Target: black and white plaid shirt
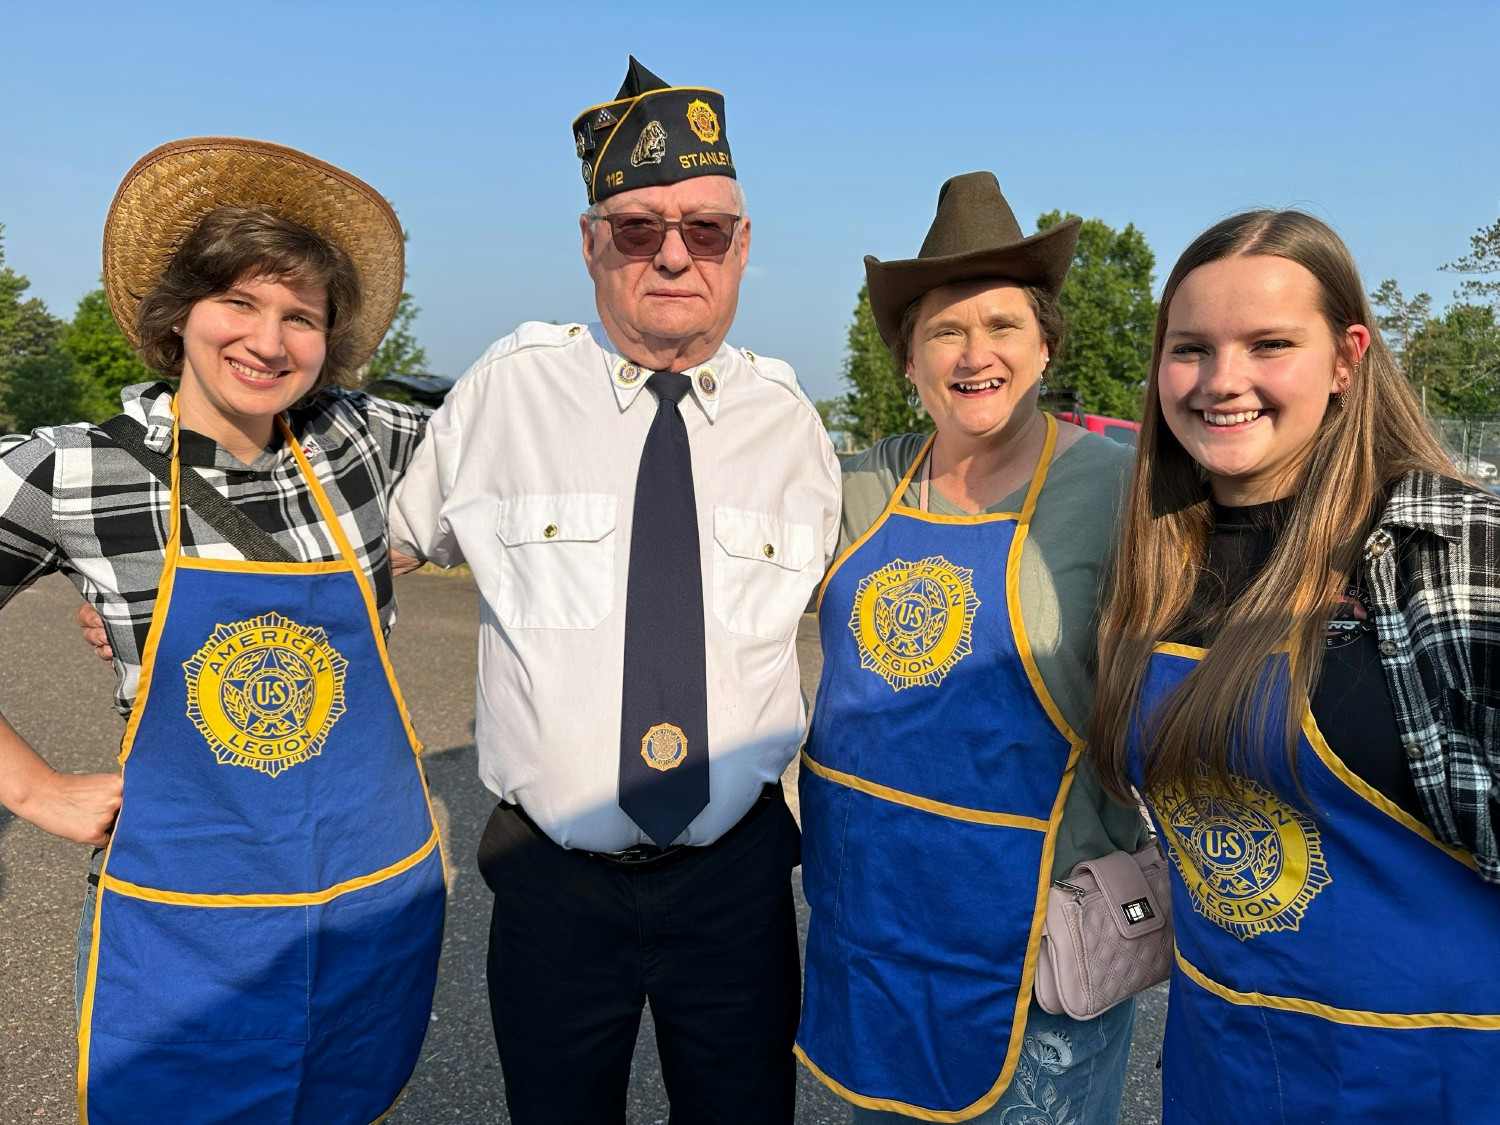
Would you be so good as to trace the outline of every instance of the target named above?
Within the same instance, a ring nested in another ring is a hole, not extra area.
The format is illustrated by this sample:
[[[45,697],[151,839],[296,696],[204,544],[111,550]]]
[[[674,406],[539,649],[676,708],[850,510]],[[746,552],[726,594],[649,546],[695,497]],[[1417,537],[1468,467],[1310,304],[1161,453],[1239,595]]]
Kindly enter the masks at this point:
[[[96,426],[77,424],[45,428],[0,458],[0,606],[47,573],[60,569],[103,617],[115,655],[117,710],[127,715],[137,692],[140,662],[162,576],[171,491]],[[428,411],[346,391],[330,390],[289,413],[289,421],[372,584],[383,625],[388,629],[395,615],[386,533],[388,498],[394,482],[407,465],[426,425]],[[290,449],[279,441],[246,466],[205,436],[182,430],[181,458],[300,561],[327,561],[340,557]],[[128,387],[122,394],[123,412],[146,427],[145,445],[167,463],[171,450],[171,387],[159,382]],[[184,513],[182,536],[184,554],[214,558],[239,558],[218,532],[189,510]]]
[[[1500,499],[1456,481],[1415,472],[1399,480],[1379,524],[1365,544],[1363,568],[1373,604],[1382,660],[1404,749],[1428,823],[1442,842],[1471,851],[1485,880],[1500,883]]]

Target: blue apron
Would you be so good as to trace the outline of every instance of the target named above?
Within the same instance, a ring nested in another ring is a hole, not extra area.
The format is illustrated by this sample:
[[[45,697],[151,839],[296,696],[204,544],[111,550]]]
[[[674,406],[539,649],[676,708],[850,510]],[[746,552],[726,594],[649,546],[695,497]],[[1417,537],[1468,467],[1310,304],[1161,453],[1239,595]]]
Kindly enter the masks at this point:
[[[796,1053],[823,1082],[854,1104],[935,1120],[965,1120],[993,1105],[1010,1082],[1022,1041],[1060,814],[1081,744],[1046,693],[1020,620],[1019,575],[1022,544],[1056,444],[1056,423],[1048,417],[1045,444],[1021,512],[955,518],[903,506],[902,497],[932,443],[925,446],[875,525],[842,556],[826,580],[819,605],[824,665],[799,781],[803,834],[803,885],[810,908],[803,1012]]]
[[[1330,1125],[1500,1121],[1495,1079],[1500,1069],[1500,889],[1480,881],[1467,854],[1441,846],[1427,828],[1355,775],[1332,753],[1309,711],[1303,715],[1295,781],[1280,749],[1288,696],[1284,656],[1267,665],[1272,705],[1250,740],[1265,742],[1267,765],[1231,793],[1192,803],[1175,790],[1148,798],[1172,863],[1176,951],[1162,1061],[1165,1122]],[[1161,644],[1152,659],[1142,690],[1143,715],[1166,701],[1203,655],[1203,649]],[[1131,769],[1137,789],[1143,788],[1139,745],[1131,744]]]
[[[420,750],[393,679],[370,586],[315,474],[286,426],[277,420],[343,559],[331,562],[276,564],[183,557],[180,550],[179,461],[173,456],[171,516],[163,578],[145,649],[140,686],[122,747],[124,802],[101,870],[79,1029],[79,1119],[97,1125],[128,1122],[366,1124],[386,1114],[412,1073],[429,1019],[446,903],[442,857],[417,754]]]

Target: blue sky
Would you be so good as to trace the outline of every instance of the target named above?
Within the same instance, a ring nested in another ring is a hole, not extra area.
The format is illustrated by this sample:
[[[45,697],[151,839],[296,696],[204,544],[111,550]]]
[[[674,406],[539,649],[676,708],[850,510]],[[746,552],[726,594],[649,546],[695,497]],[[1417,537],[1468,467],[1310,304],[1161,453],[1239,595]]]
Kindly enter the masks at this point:
[[[983,167],[995,171],[1024,227],[1053,207],[1141,229],[1158,257],[1158,282],[1182,247],[1215,218],[1250,205],[1303,206],[1333,223],[1354,249],[1370,289],[1389,276],[1446,304],[1457,280],[1436,267],[1467,252],[1469,235],[1500,215],[1500,6],[1492,2],[1229,4],[1010,3],[508,4],[413,3],[81,4],[6,4],[0,30],[0,212],[7,263],[62,317],[98,279],[101,223],[118,181],[137,158],[165,140],[212,133],[257,137],[299,147],[367,179],[391,199],[409,232],[409,286],[423,310],[416,326],[434,370],[457,375],[493,340],[524,319],[592,319],[592,293],[579,256],[576,216],[586,203],[568,127],[578,111],[614,96],[630,52],[669,81],[724,90],[726,127],[754,222],[751,264],[732,341],[793,362],[813,398],[837,394],[847,326],[867,252],[886,259],[915,256],[944,178]]]

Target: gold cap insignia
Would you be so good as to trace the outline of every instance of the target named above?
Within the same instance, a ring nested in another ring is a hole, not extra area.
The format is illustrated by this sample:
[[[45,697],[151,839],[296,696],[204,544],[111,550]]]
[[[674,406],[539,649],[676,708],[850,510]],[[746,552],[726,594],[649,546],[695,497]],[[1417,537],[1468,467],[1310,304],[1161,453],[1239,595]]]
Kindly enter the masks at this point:
[[[631,165],[638,168],[648,164],[660,164],[666,154],[667,146],[667,134],[660,122],[654,120],[647,123],[638,138],[630,158]]]
[[[712,144],[718,141],[720,133],[719,119],[713,109],[704,100],[696,99],[689,103],[686,114],[689,125],[695,135],[706,144]]]
[[[642,739],[641,746],[642,757],[651,768],[663,771],[675,768],[685,760],[689,742],[681,728],[669,723],[661,723],[650,728]]]
[[[248,767],[273,776],[320,753],[329,731],[345,710],[343,685],[347,661],[330,645],[322,628],[304,627],[274,612],[248,620],[218,626],[191,660],[185,661],[188,713],[220,763]]]

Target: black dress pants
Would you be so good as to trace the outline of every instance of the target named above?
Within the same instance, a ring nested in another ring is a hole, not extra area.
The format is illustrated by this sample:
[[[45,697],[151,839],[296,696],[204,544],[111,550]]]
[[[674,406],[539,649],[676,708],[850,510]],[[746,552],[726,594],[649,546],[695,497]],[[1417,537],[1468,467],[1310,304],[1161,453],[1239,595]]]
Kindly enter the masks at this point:
[[[654,863],[624,867],[557,846],[512,805],[497,805],[480,842],[478,867],[495,895],[487,968],[490,1003],[510,1114],[516,1125],[607,1125],[624,1122],[628,1077],[643,1004],[650,1002],[673,1125],[790,1125],[794,1112],[795,1066],[792,1050],[800,1006],[800,970],[790,873],[799,860],[800,836],[778,786],[736,827],[708,847],[681,849]]]

